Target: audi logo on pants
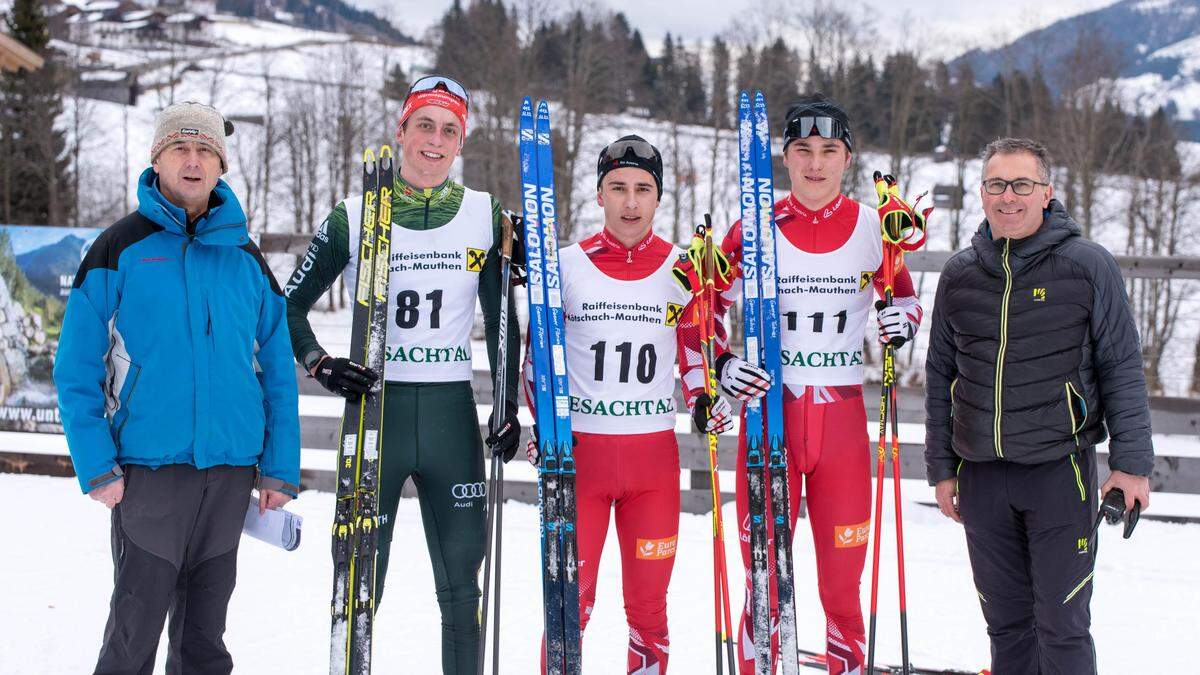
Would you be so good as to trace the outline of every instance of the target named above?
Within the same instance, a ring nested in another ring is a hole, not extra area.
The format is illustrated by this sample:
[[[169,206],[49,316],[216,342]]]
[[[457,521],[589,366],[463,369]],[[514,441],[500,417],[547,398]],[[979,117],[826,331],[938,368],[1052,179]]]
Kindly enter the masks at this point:
[[[476,483],[458,484],[453,485],[451,489],[452,497],[456,499],[464,499],[483,498],[486,494],[486,487],[484,482],[474,482]]]

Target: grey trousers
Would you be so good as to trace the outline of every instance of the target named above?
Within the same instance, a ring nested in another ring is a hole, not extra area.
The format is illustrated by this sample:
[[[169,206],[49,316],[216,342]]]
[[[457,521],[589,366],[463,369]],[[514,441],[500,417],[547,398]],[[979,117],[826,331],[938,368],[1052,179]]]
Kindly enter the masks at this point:
[[[95,671],[96,675],[149,675],[153,670],[157,647],[165,619],[170,614],[167,674],[225,675],[232,671],[232,660],[223,642],[227,608],[235,584],[237,549],[255,473],[254,467],[218,466],[203,470],[179,463],[152,469],[136,465],[125,465],[125,494],[120,504],[112,510],[112,546],[115,581],[103,642]]]

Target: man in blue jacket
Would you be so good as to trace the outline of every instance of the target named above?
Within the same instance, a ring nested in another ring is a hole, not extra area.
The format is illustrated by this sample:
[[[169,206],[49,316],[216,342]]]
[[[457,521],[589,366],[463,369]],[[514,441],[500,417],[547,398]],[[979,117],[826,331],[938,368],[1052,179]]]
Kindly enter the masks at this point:
[[[103,231],[84,258],[69,296],[54,371],[62,419],[74,466],[84,493],[111,508],[115,586],[96,673],[151,673],[165,617],[170,613],[168,673],[230,673],[233,662],[223,642],[227,606],[235,584],[237,547],[252,488],[257,487],[259,510],[280,507],[297,494],[299,481],[299,434],[297,389],[283,294],[247,231],[245,215],[233,191],[220,177],[227,169],[225,141],[232,128],[211,106],[187,102],[167,107],[157,120],[149,167],[138,181],[138,209]]]

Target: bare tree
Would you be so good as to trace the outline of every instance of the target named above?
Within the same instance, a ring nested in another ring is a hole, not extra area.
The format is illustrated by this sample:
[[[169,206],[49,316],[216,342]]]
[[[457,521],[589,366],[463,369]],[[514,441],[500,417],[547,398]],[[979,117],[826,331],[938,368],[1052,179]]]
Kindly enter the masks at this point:
[[[577,224],[576,213],[581,209],[587,198],[574,199],[576,168],[582,150],[588,115],[592,106],[591,95],[604,82],[608,56],[602,44],[590,38],[592,28],[582,10],[578,10],[567,25],[566,76],[562,92],[562,112],[566,120],[563,128],[563,150],[557,157],[559,166],[555,167],[556,186],[562,194],[570,196],[562,203],[567,207],[559,211],[559,241],[572,241]]]
[[[1116,53],[1098,31],[1081,30],[1075,37],[1074,46],[1063,63],[1062,90],[1054,152],[1066,171],[1065,190],[1068,206],[1076,215],[1086,237],[1091,238],[1096,218],[1094,212],[1097,192],[1101,189],[1103,178],[1117,167],[1121,148],[1130,131],[1126,117],[1120,108],[1115,82],[1120,69]]]
[[[1190,232],[1189,226],[1200,212],[1194,205],[1200,197],[1200,174],[1183,174],[1176,150],[1177,145],[1164,112],[1160,110],[1146,122],[1144,130],[1132,135],[1132,175],[1128,180],[1129,186],[1127,252],[1133,255],[1173,256],[1181,254]],[[1179,280],[1138,278],[1127,281],[1142,344],[1143,365],[1149,392],[1163,394],[1166,386],[1161,371],[1162,362],[1168,346],[1175,334],[1182,305],[1192,294],[1193,286]]]

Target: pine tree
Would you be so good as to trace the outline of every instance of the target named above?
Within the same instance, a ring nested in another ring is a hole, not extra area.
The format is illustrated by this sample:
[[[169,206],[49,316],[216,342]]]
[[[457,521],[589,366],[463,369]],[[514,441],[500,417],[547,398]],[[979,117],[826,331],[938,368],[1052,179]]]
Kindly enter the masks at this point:
[[[407,94],[409,87],[411,86],[403,69],[398,63],[391,68],[386,77],[383,88],[383,94],[389,99],[402,101]]]
[[[72,193],[72,157],[67,154],[64,133],[53,127],[62,110],[63,80],[59,66],[48,49],[50,36],[42,2],[38,0],[16,0],[3,20],[8,34],[46,59],[42,69],[33,73],[25,70],[0,75],[0,151],[4,159],[0,166],[0,219],[7,223],[67,225],[74,211],[74,204],[66,197]]]

